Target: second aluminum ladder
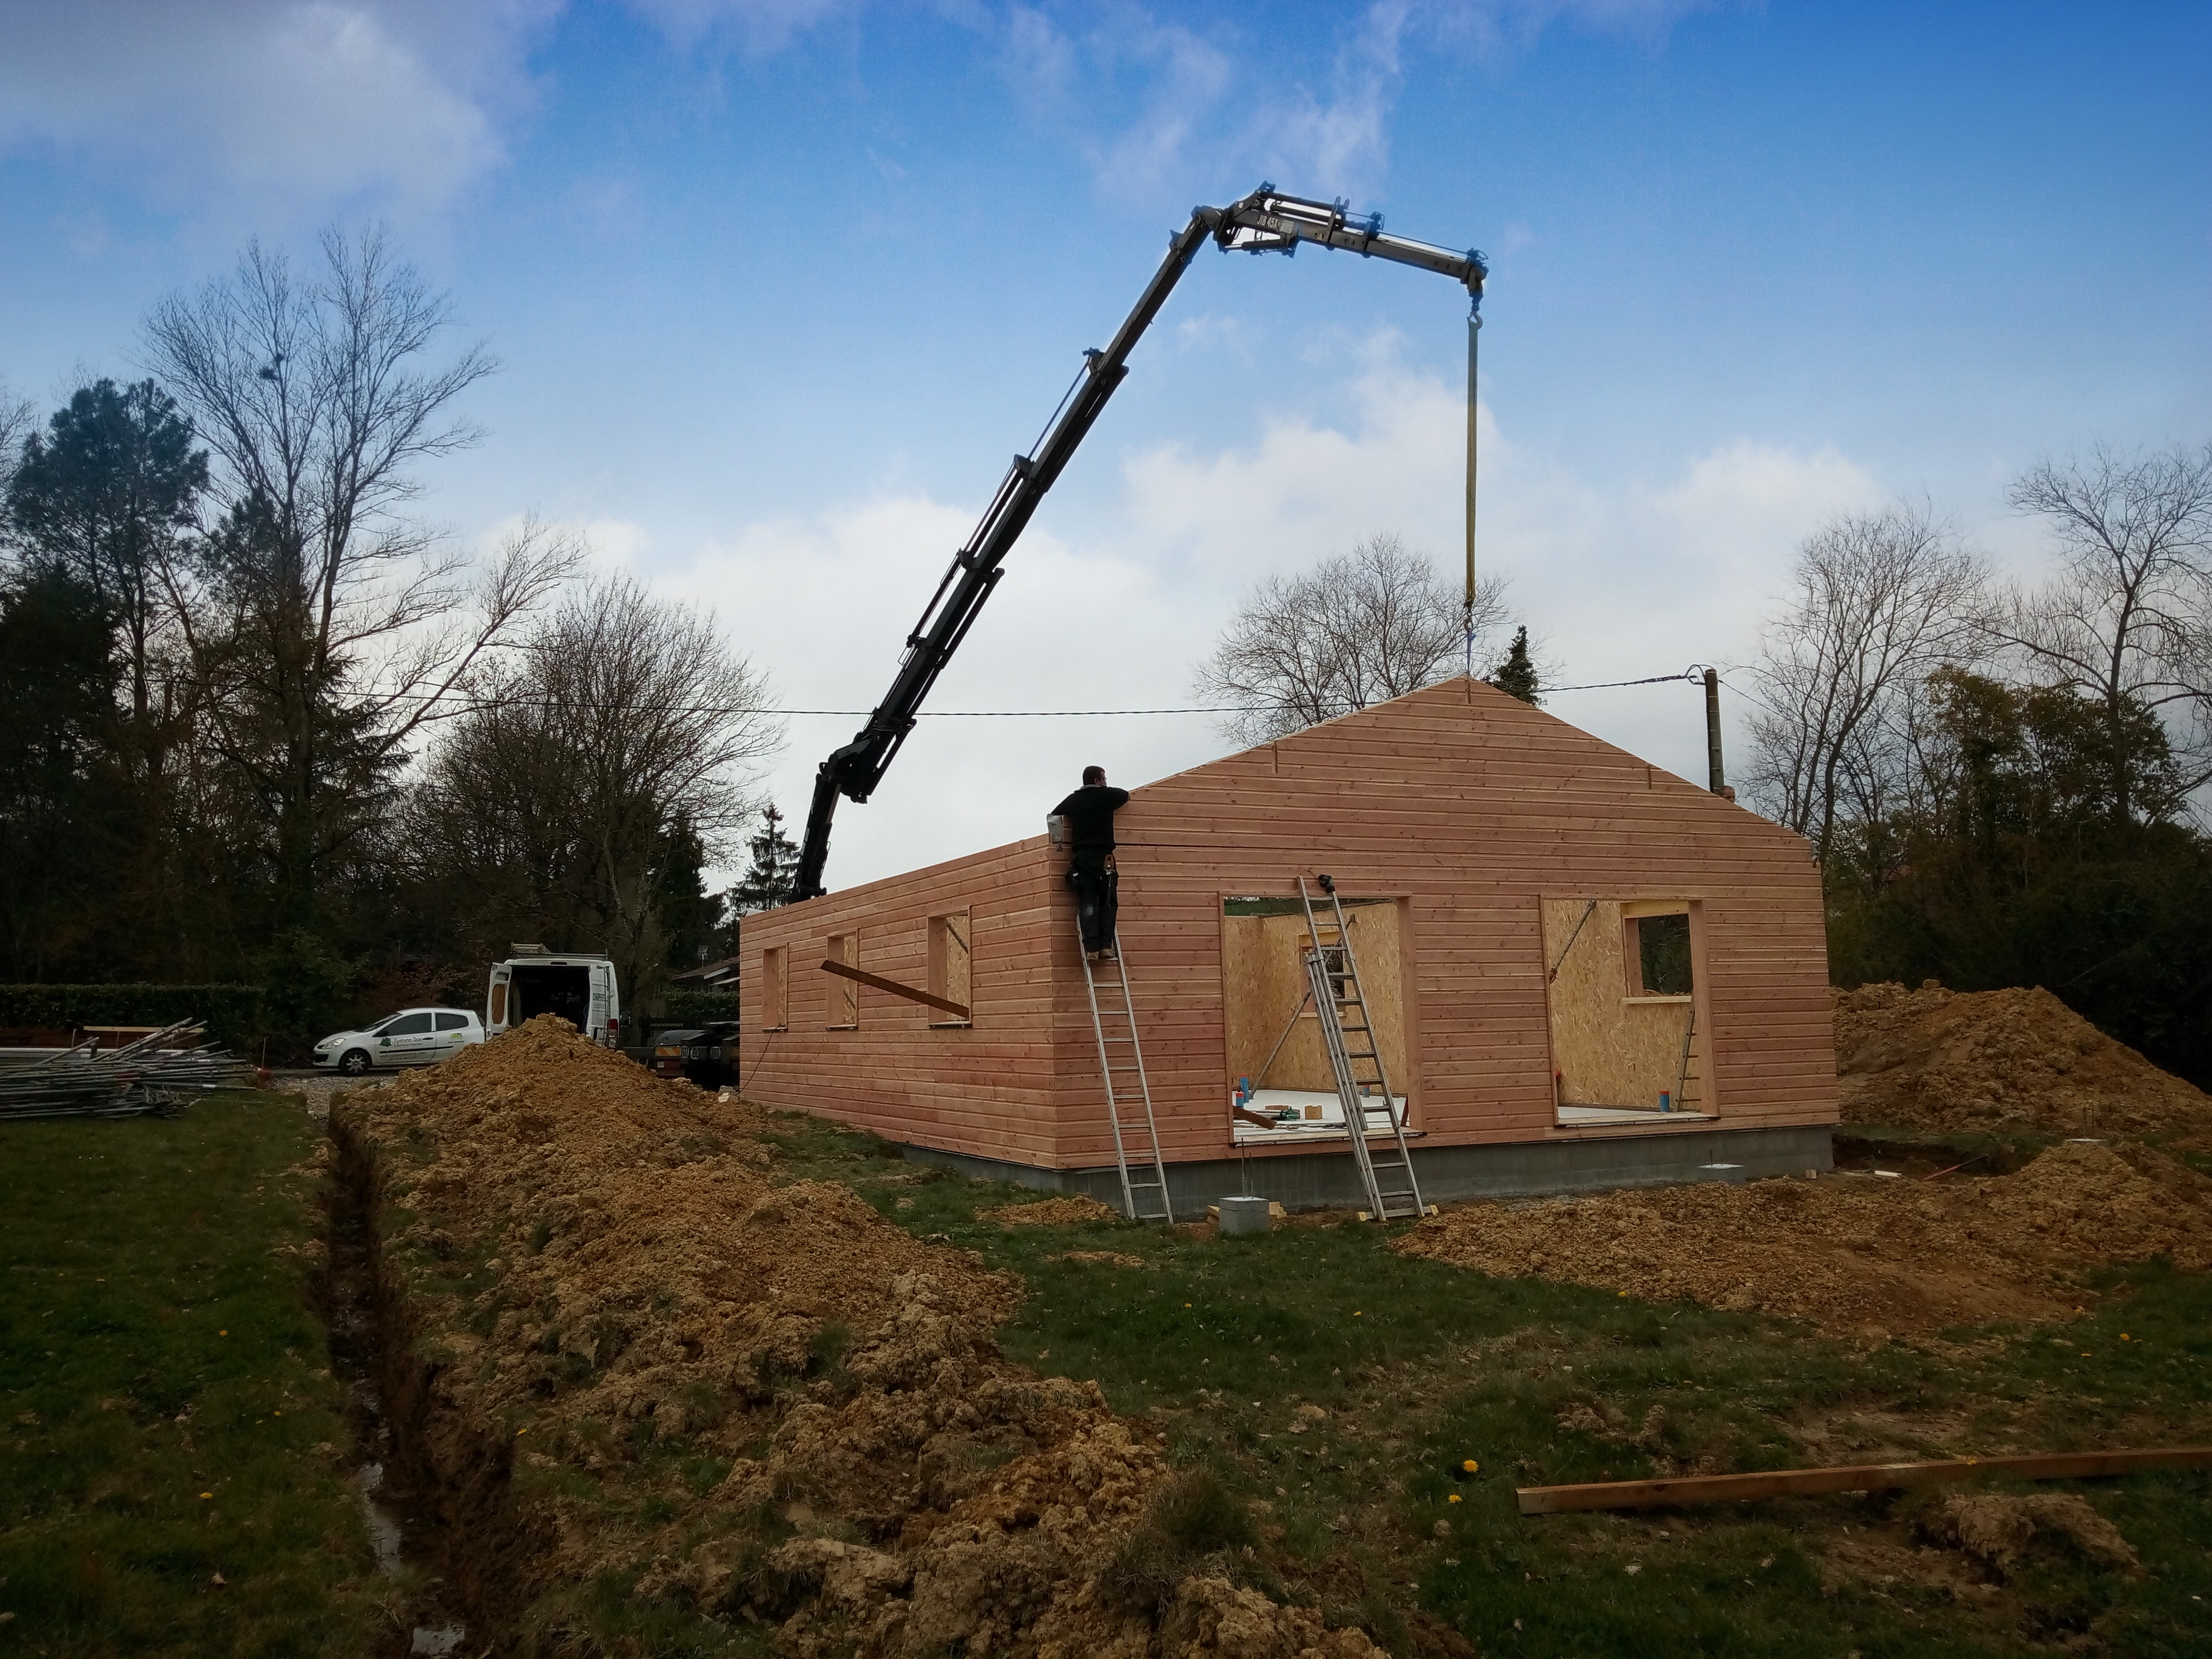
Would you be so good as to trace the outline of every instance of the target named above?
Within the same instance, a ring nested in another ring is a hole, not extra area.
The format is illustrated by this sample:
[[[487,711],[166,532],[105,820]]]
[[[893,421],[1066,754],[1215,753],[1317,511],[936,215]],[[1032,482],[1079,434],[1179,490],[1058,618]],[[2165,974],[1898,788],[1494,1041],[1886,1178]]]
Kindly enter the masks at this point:
[[[1133,1219],[1171,1223],[1173,1218],[1126,967],[1116,939],[1110,961],[1115,973],[1102,985],[1091,955],[1083,949],[1079,917],[1078,944],[1103,1073],[1126,1215]]]
[[[1321,878],[1335,920],[1336,944],[1325,946],[1304,877],[1299,878],[1300,895],[1304,906],[1310,945],[1306,960],[1310,991],[1340,1102],[1354,1162],[1368,1200],[1369,1212],[1377,1221],[1415,1218],[1425,1213],[1401,1117],[1389,1085],[1342,907],[1328,877]],[[1389,1122],[1393,1145],[1370,1147],[1370,1088],[1380,1095],[1380,1109]]]

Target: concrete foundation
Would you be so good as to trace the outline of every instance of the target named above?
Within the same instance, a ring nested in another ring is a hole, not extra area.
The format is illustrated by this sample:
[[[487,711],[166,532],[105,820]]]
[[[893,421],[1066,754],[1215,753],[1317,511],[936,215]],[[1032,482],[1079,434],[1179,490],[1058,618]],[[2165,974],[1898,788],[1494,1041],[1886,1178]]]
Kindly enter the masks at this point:
[[[1776,1128],[1689,1131],[1565,1141],[1412,1148],[1413,1164],[1423,1197],[1431,1202],[1540,1195],[1832,1171],[1832,1131],[1825,1126]],[[1224,1197],[1247,1194],[1273,1200],[1290,1210],[1358,1206],[1364,1201],[1348,1148],[1330,1152],[1169,1164],[1170,1198],[1178,1218],[1197,1218]],[[1121,1177],[1116,1169],[1051,1170],[907,1145],[907,1159],[1048,1192],[1087,1194],[1121,1208]]]

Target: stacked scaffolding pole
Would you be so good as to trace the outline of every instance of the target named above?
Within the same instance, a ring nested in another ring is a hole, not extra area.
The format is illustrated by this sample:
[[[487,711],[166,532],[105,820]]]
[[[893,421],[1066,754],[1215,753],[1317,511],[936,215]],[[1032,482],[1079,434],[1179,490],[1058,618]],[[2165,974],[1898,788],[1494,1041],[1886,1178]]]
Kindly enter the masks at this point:
[[[149,1113],[173,1115],[182,1109],[186,1096],[221,1088],[250,1086],[256,1073],[252,1064],[222,1048],[163,1048],[200,1033],[198,1022],[188,1019],[146,1035],[120,1048],[102,1051],[93,1040],[24,1065],[0,1069],[0,1120],[68,1116],[125,1117]]]

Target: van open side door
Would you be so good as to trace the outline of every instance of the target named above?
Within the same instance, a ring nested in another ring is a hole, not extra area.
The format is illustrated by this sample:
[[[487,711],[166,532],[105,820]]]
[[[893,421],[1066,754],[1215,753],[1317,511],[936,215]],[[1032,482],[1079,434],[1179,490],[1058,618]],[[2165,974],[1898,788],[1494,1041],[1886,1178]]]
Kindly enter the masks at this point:
[[[485,1024],[487,1035],[496,1035],[507,1029],[512,969],[508,965],[502,963],[493,967],[490,972]]]

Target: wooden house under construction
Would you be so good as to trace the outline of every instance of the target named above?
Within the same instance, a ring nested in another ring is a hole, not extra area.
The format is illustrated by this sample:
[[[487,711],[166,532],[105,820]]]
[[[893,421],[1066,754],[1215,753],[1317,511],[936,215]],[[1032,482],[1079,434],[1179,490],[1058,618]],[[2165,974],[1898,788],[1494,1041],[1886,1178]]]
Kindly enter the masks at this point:
[[[1351,945],[1392,1095],[1400,1097],[1424,1196],[1431,1200],[1827,1169],[1838,1103],[1820,878],[1803,838],[1476,680],[1453,680],[1138,788],[1118,817],[1121,945],[1162,1151],[1178,1214],[1224,1194],[1252,1193],[1299,1206],[1358,1198],[1342,1109],[1306,989],[1307,923],[1297,882],[1332,877],[1348,939],[1324,922],[1321,946]],[[1065,858],[1042,836],[745,919],[739,972],[744,1093],[763,1103],[824,1114],[957,1167],[1120,1200],[1120,1183]]]

